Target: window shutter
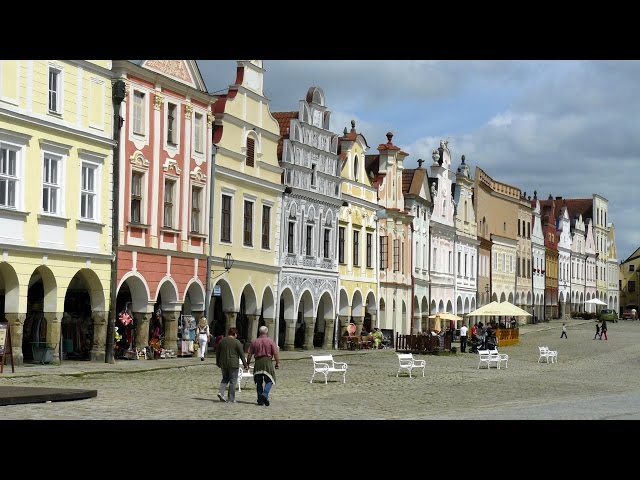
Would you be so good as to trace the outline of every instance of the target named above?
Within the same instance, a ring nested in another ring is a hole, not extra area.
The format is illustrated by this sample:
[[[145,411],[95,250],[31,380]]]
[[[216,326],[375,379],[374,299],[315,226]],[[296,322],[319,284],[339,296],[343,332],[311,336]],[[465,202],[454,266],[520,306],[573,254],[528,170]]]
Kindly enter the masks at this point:
[[[252,167],[254,166],[254,139],[250,138],[247,138],[246,160],[246,165]]]

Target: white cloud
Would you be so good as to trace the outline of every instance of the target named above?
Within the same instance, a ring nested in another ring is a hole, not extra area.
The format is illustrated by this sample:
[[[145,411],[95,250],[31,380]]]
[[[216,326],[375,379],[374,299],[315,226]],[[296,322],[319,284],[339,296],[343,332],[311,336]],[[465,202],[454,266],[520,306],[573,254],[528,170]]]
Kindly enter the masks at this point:
[[[624,259],[640,245],[640,231],[634,227],[637,207],[640,203],[640,186],[636,180],[640,161],[640,123],[637,118],[640,107],[640,61],[634,61],[334,61],[265,61],[265,89],[273,110],[294,110],[310,86],[316,85],[324,89],[328,108],[333,111],[332,130],[338,134],[355,118],[357,131],[363,134],[371,147],[370,153],[376,153],[378,144],[386,142],[386,131],[394,132],[394,143],[410,154],[407,164],[414,167],[419,157],[430,163],[432,150],[438,147],[440,139],[448,138],[455,170],[463,153],[469,166],[479,165],[495,178],[518,187],[530,194],[536,189],[540,197],[590,198],[596,192],[609,200],[609,217],[615,225],[619,258]],[[215,83],[224,86],[235,79],[235,62],[231,62],[225,81]],[[213,66],[199,63],[204,76],[216,71]]]

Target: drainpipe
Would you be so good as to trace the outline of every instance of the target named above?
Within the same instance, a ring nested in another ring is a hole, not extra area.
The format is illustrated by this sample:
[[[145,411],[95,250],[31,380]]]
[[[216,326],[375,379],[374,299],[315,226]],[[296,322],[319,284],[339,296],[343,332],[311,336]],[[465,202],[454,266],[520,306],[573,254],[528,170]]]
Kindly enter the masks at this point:
[[[209,226],[208,230],[209,244],[209,249],[207,259],[206,284],[205,309],[205,315],[210,322],[211,320],[209,317],[209,308],[212,292],[211,277],[213,246],[214,207],[215,194],[214,190],[215,178],[215,160],[218,147],[212,143],[210,167],[210,190],[209,213]]]
[[[122,124],[124,120],[120,115],[120,106],[126,95],[125,84],[123,80],[117,80],[112,87],[112,97],[114,113],[113,127],[114,129],[113,137],[115,141],[113,156],[112,174],[113,178],[112,197],[112,254],[110,288],[110,303],[107,324],[107,332],[105,358],[105,363],[115,364],[114,355],[114,344],[117,289],[117,270],[119,239],[119,210],[120,156],[120,137]]]

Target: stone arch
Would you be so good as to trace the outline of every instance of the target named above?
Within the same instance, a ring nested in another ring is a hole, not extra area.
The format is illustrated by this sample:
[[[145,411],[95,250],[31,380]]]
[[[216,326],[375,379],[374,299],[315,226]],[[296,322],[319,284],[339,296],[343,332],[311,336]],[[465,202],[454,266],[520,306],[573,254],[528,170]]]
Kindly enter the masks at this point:
[[[196,279],[191,279],[187,285],[184,293],[183,302],[184,302],[188,295],[191,303],[191,307],[193,311],[204,311],[204,302],[206,293],[203,285],[200,280]]]
[[[508,297],[508,301],[513,304],[514,304],[513,298],[513,293],[510,292]]]
[[[156,299],[160,296],[162,300],[161,307],[163,311],[174,311],[179,310],[178,305],[179,302],[178,297],[178,287],[175,281],[172,277],[166,276],[158,284],[155,297]]]
[[[364,312],[362,294],[360,290],[356,289],[353,294],[351,305],[351,317],[364,317]]]
[[[346,289],[342,288],[340,289],[339,298],[339,315],[345,317],[349,315],[349,302],[348,295],[346,291]]]
[[[295,298],[293,292],[290,287],[284,287],[280,295],[279,301],[278,326],[278,333],[276,341],[281,348],[286,350],[293,348],[294,338],[293,334],[296,321],[296,311]]]
[[[469,313],[470,311],[470,301],[468,297],[467,297],[464,302],[464,309],[462,313]]]
[[[503,291],[500,296],[500,303],[504,302],[506,299],[505,293]]]
[[[4,291],[4,307],[1,311],[5,313],[18,313],[20,309],[19,305],[20,293],[20,284],[15,270],[12,265],[7,262],[0,262],[0,291]],[[5,318],[0,318],[3,322]]]
[[[463,312],[463,306],[462,297],[460,296],[458,296],[456,302],[456,313],[459,314],[462,312]]]
[[[147,283],[143,276],[138,272],[131,272],[131,271],[123,276],[118,287],[117,296],[119,296],[125,284],[130,293],[132,303],[131,307],[133,312],[146,312],[148,308],[148,304],[150,300],[150,291]]]
[[[446,312],[453,313],[453,306],[451,300],[448,300],[447,303]]]

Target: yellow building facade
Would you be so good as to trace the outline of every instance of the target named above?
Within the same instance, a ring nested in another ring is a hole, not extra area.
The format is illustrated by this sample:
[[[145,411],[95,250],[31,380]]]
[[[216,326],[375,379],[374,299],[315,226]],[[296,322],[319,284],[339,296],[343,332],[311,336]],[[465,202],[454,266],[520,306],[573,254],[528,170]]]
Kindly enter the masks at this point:
[[[84,359],[104,360],[111,265],[111,210],[112,140],[111,61],[1,60],[0,65],[0,252],[0,318],[10,323],[14,359],[17,364],[38,359],[37,347],[46,348],[54,364],[62,353]]]
[[[264,323],[269,329],[269,336],[275,336],[276,301],[278,285],[280,232],[279,224],[282,195],[281,172],[277,156],[280,127],[270,112],[268,101],[263,94],[263,74],[262,61],[256,60],[239,60],[236,80],[227,93],[219,98],[214,106],[215,122],[213,132],[213,142],[216,147],[213,195],[213,269],[210,280],[213,289],[208,315],[212,321],[212,333],[216,335],[225,334],[230,326],[237,326],[239,340],[248,341],[256,338],[258,326]],[[234,260],[231,270],[225,271],[222,261],[228,253]]]
[[[344,204],[340,211],[339,222],[339,239],[342,238],[345,245],[343,258],[339,260],[339,303],[340,333],[344,332],[346,324],[352,321],[358,326],[355,334],[359,335],[363,328],[368,332],[379,326],[377,322],[378,277],[377,246],[377,192],[365,170],[365,154],[369,148],[363,135],[356,132],[355,121],[351,121],[351,131],[345,127],[343,134],[339,139],[339,154],[342,182],[341,187]]]

